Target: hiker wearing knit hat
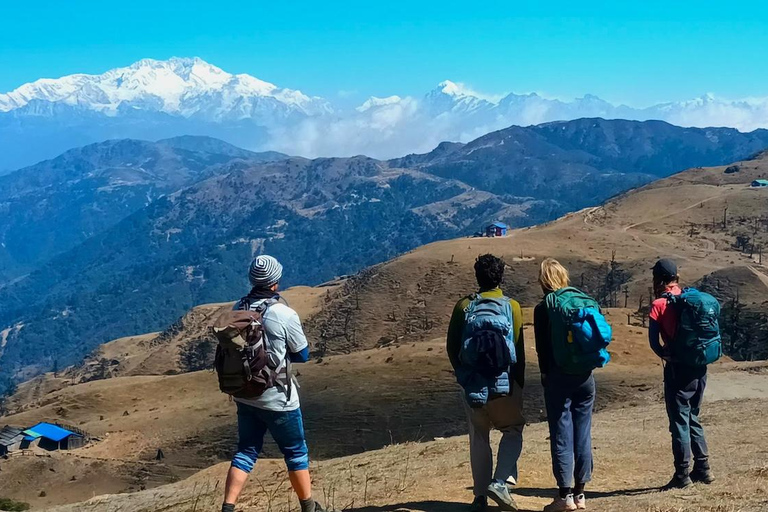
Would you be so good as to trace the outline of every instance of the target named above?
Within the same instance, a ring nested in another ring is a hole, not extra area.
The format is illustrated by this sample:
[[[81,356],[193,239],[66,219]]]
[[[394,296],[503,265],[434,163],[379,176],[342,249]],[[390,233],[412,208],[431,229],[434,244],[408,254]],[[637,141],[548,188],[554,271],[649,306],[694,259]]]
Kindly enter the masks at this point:
[[[262,365],[274,371],[274,383],[266,387],[260,395],[247,398],[235,396],[234,401],[237,408],[238,438],[237,450],[232,460],[224,489],[224,501],[221,508],[222,512],[233,512],[241,492],[261,453],[266,433],[270,433],[285,459],[290,482],[299,500],[301,512],[325,512],[324,508],[313,498],[308,449],[306,442],[298,388],[291,369],[292,364],[308,362],[309,356],[309,346],[298,315],[277,292],[284,267],[273,256],[259,255],[251,263],[247,274],[252,288],[248,294],[235,304],[233,311],[250,311],[258,313],[263,337],[262,351],[266,352]],[[226,356],[217,356],[222,368],[226,365]],[[243,367],[239,358],[235,367]],[[253,368],[249,359],[246,367]]]
[[[249,278],[251,285],[255,288],[266,289],[270,288],[279,282],[282,276],[283,271],[283,267],[276,258],[266,255],[260,255],[253,260],[250,266],[249,273]]]

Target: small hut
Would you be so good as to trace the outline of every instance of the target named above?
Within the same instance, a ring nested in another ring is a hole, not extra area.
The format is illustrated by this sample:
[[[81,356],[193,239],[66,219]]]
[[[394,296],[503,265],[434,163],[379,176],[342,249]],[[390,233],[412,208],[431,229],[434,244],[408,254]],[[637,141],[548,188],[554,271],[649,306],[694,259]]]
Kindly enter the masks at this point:
[[[0,431],[0,456],[5,456],[12,452],[20,449],[25,435],[24,434],[22,429],[9,426],[5,426]]]
[[[768,180],[764,179],[755,179],[751,184],[751,186],[757,188],[768,187]]]
[[[85,442],[84,436],[78,433],[73,432],[55,424],[47,423],[40,423],[24,431],[24,443],[30,446],[36,445],[42,448],[50,451],[59,450],[69,450],[82,447]]]
[[[486,227],[485,233],[487,237],[498,237],[507,235],[508,227],[507,225],[501,222],[495,222]]]

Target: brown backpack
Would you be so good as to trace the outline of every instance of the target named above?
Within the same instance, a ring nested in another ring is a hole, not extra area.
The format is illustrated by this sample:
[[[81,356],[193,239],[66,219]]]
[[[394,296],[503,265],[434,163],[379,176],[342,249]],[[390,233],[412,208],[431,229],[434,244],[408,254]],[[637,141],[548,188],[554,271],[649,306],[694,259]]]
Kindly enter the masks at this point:
[[[217,318],[211,330],[219,343],[216,350],[214,366],[218,375],[219,386],[221,391],[236,398],[258,398],[268,389],[277,385],[280,374],[289,372],[287,362],[278,363],[277,368],[271,368],[269,362],[268,342],[263,321],[267,308],[277,301],[267,299],[254,310],[238,310],[226,311]]]

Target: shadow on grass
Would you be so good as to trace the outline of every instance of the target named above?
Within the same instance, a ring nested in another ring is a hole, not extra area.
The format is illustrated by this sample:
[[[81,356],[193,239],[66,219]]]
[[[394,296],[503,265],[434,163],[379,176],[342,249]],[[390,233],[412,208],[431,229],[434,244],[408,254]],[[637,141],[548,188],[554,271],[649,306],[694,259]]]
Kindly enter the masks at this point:
[[[456,503],[432,500],[428,500],[381,506],[369,506],[358,508],[350,509],[349,512],[407,512],[411,511],[420,512],[468,512],[470,503]],[[488,508],[489,512],[500,510],[491,503]],[[531,510],[521,509],[518,512],[541,512]]]
[[[611,497],[634,496],[655,493],[661,491],[661,487],[645,487],[647,488],[621,489],[610,491],[603,491],[588,489],[585,491],[587,498],[604,498]],[[528,497],[549,498],[554,499],[558,494],[557,488],[520,488],[514,487],[512,491],[513,496],[516,495]]]
[[[351,509],[347,512],[407,512],[411,511],[418,512],[467,512],[470,504],[430,500],[380,506],[368,506]],[[647,488],[623,489],[608,491],[587,490],[587,498],[601,498],[644,495],[661,491],[660,487],[645,487]],[[514,488],[512,494],[526,497],[547,498],[554,498],[557,494],[557,489],[545,488]],[[539,512],[539,509],[533,510],[520,509],[519,512]],[[499,510],[493,504],[489,504],[489,511]]]

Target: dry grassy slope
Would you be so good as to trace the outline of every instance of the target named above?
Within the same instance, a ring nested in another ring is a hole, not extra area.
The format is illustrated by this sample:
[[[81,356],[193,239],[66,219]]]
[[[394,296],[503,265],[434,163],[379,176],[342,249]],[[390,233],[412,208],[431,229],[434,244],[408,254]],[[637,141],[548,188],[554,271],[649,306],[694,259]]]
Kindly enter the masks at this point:
[[[768,300],[768,275],[764,274],[764,270],[753,265],[751,266],[735,266],[722,269],[710,274],[707,278],[708,282],[714,282],[724,298],[734,298],[737,290],[739,301],[743,304],[749,307],[755,306],[759,307],[765,305]]]
[[[3,419],[10,424],[28,425],[43,419],[62,421],[76,425],[103,439],[89,447],[46,460],[55,468],[59,457],[82,457],[85,472],[94,458],[102,462],[105,476],[104,486],[77,474],[79,486],[51,479],[43,472],[28,480],[10,481],[0,491],[11,497],[30,499],[34,505],[84,500],[92,495],[150,487],[175,480],[222,460],[235,444],[234,407],[217,389],[214,375],[206,371],[179,375],[125,376],[70,386],[44,396],[25,412]],[[463,434],[466,428],[460,397],[445,355],[442,338],[426,342],[393,344],[387,347],[334,356],[299,367],[308,438],[314,458],[324,459],[376,449],[389,444]],[[645,348],[644,329],[621,324],[627,319],[623,309],[608,312],[616,325],[617,341],[613,349],[615,362],[598,375],[601,391],[599,409],[629,408],[658,403],[660,367]],[[526,353],[529,360],[526,391],[526,414],[530,422],[540,421],[543,407],[531,327],[526,327]],[[30,488],[47,491],[46,499],[30,497]],[[152,460],[160,448],[167,458],[160,465]],[[17,458],[14,468],[23,468],[25,463]],[[277,455],[276,449],[267,447],[269,455]]]
[[[578,212],[541,226],[512,231],[506,238],[466,238],[433,243],[363,272],[335,292],[327,307],[312,319],[308,326],[314,339],[331,352],[343,352],[375,346],[400,337],[428,339],[444,332],[455,300],[475,287],[472,266],[478,254],[490,252],[505,258],[509,266],[505,290],[525,306],[532,306],[540,299],[541,293],[536,282],[538,265],[543,257],[553,256],[569,265],[575,284],[580,285],[583,274],[587,283],[598,281],[604,274],[599,268],[610,260],[615,249],[617,261],[631,274],[629,305],[636,309],[642,296],[647,306],[651,265],[658,257],[668,256],[678,259],[684,282],[693,283],[709,273],[733,266],[756,265],[755,261],[733,250],[731,231],[744,224],[742,219],[765,214],[768,209],[768,191],[748,188],[754,178],[768,176],[768,155],[760,159],[740,163],[741,173],[726,175],[723,167],[693,169],[620,196],[602,206]],[[722,219],[725,205],[728,206],[729,230],[711,229],[712,219]],[[691,222],[695,225],[695,233],[690,237]]]
[[[589,488],[590,509],[599,512],[762,512],[768,509],[768,452],[762,440],[768,436],[768,426],[762,413],[768,405],[768,375],[764,367],[726,372],[713,379],[711,397],[703,415],[712,448],[712,462],[719,480],[712,486],[697,486],[691,490],[661,493],[656,489],[667,481],[672,464],[663,406],[655,405],[599,413],[595,415],[593,433],[596,462],[594,479]],[[315,490],[326,502],[340,510],[362,512],[461,512],[471,497],[466,437],[462,436],[421,443],[409,443],[391,446],[379,450],[314,464]],[[144,492],[117,496],[101,496],[83,503],[50,509],[56,512],[119,510],[125,512],[216,510],[227,465],[220,464],[185,481]],[[526,429],[526,443],[520,465],[520,482],[515,492],[522,511],[537,511],[551,499],[554,483],[551,475],[548,434],[545,424],[535,424]],[[285,482],[285,474],[279,462],[263,461],[246,489],[243,499],[243,510],[284,512],[297,509]],[[739,400],[717,401],[718,390],[734,377],[761,383],[762,395],[731,396]]]

